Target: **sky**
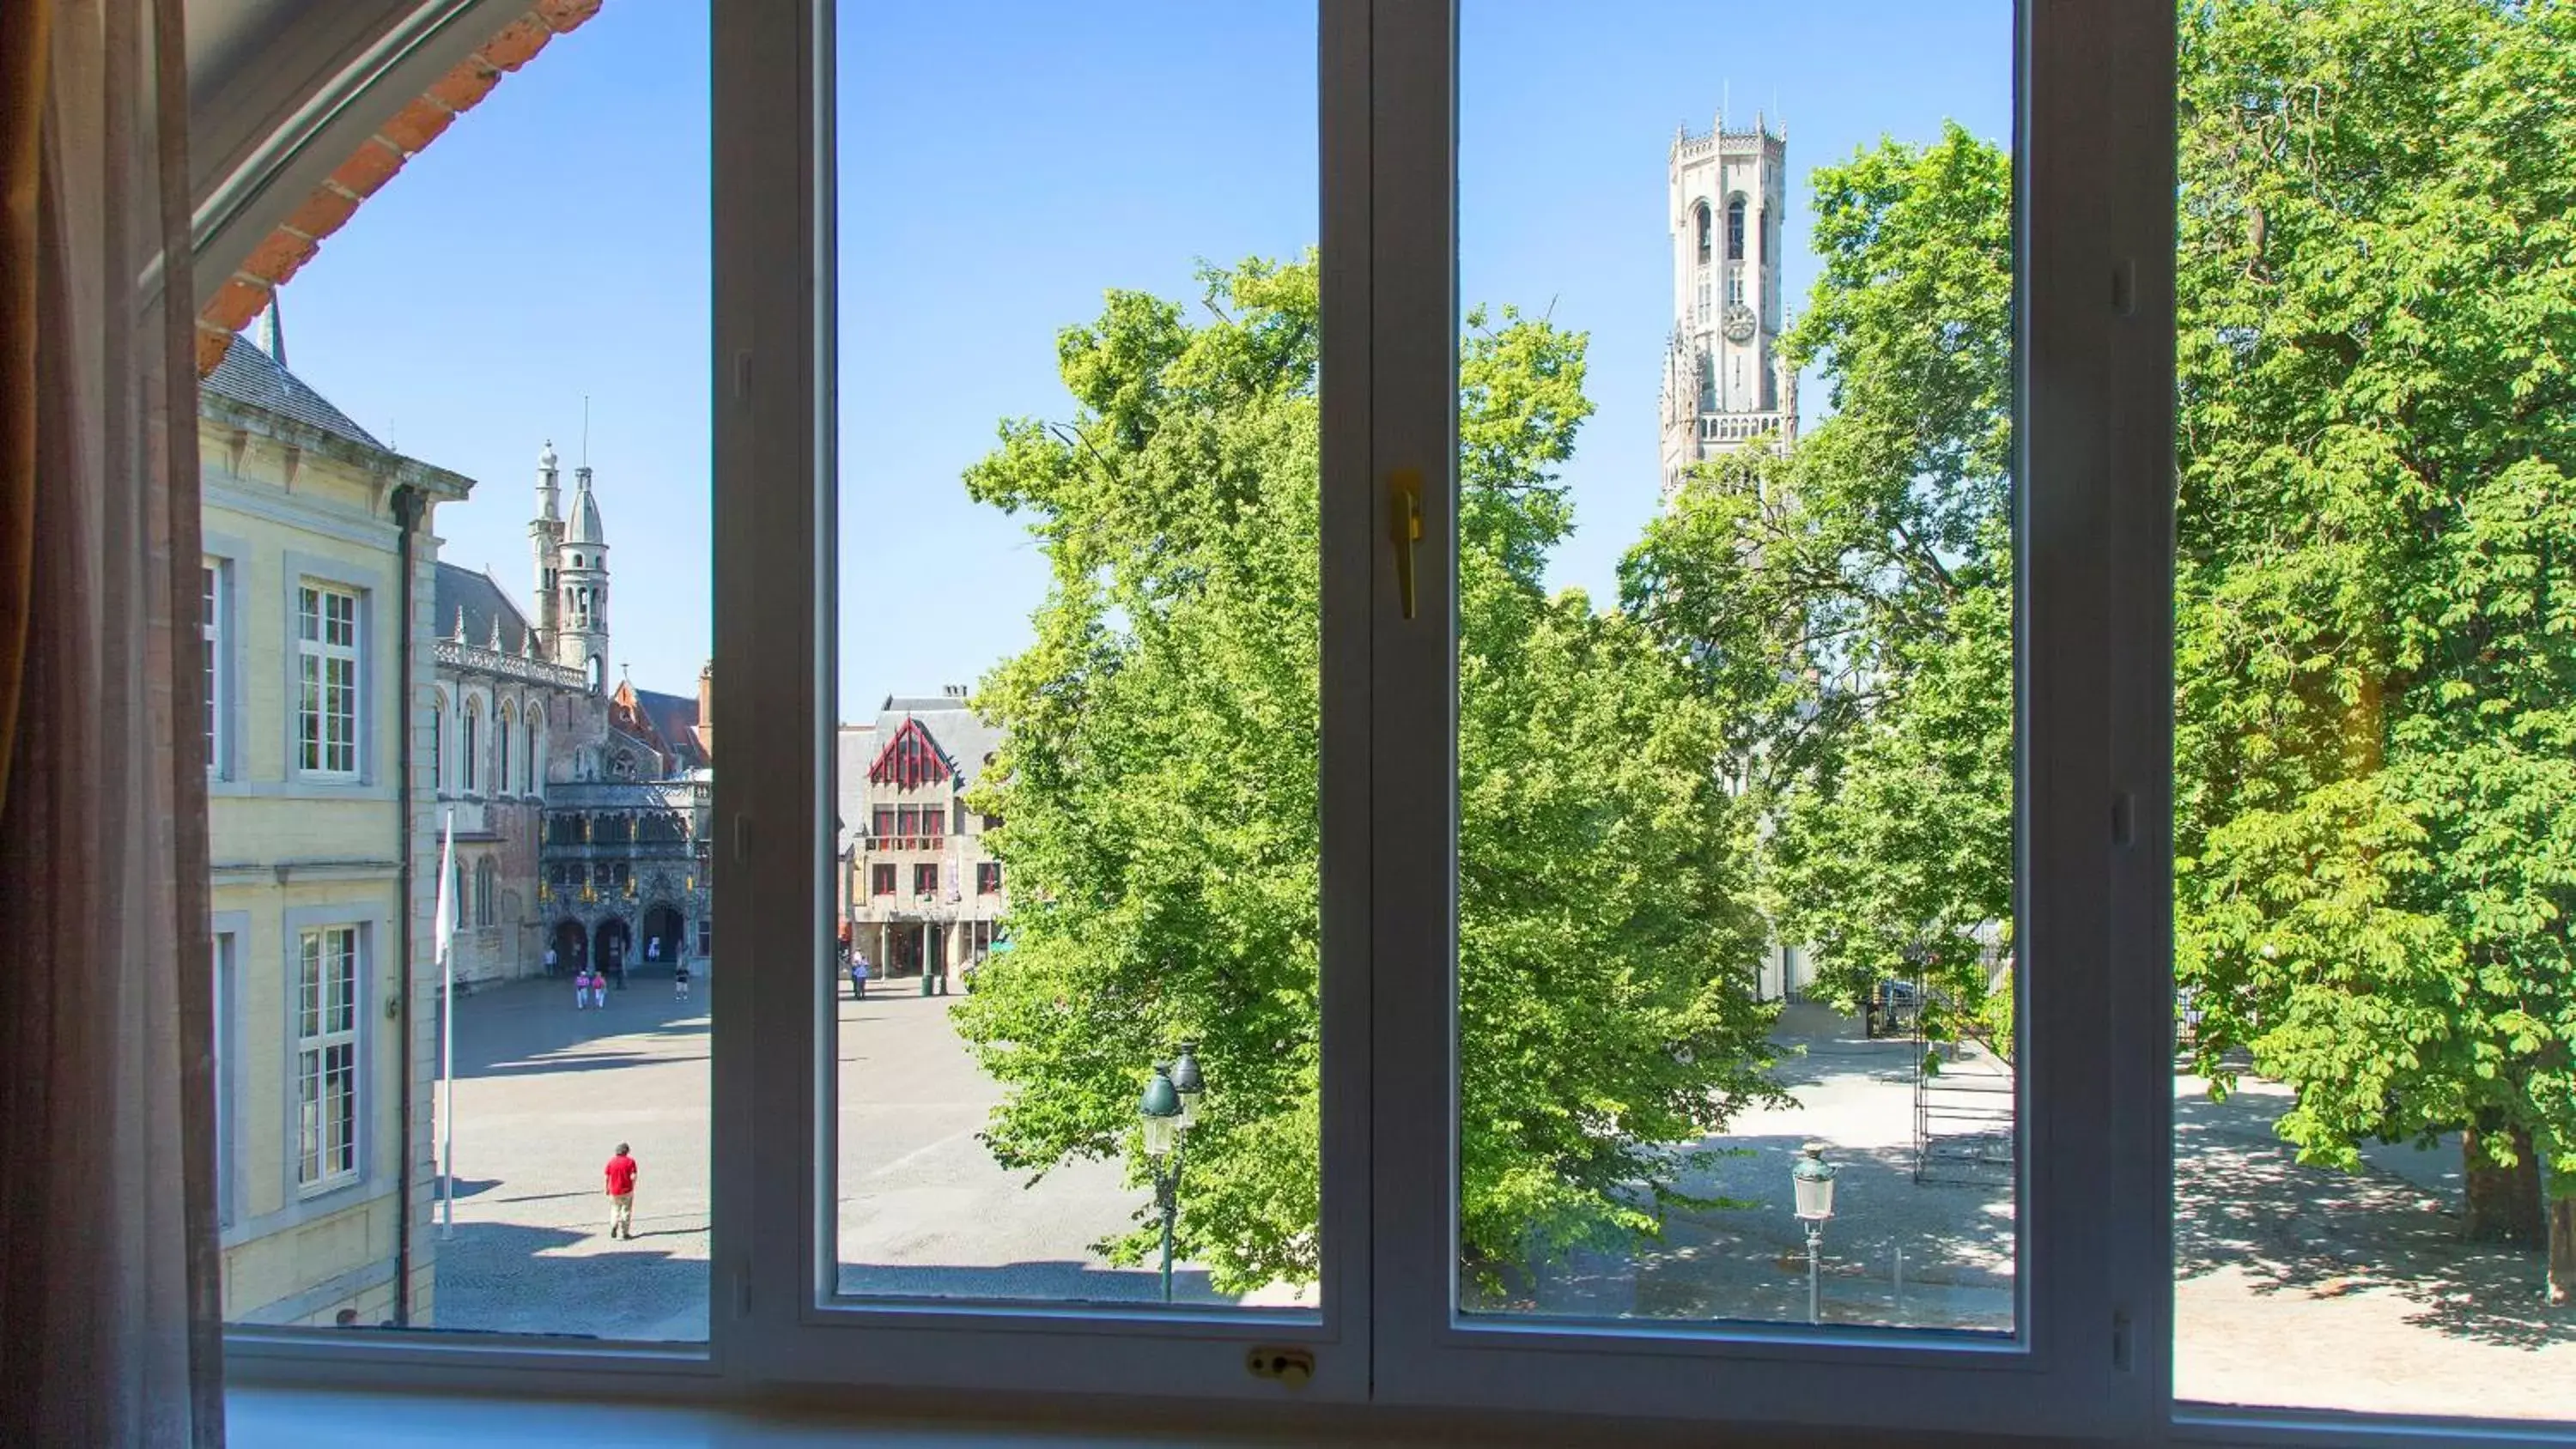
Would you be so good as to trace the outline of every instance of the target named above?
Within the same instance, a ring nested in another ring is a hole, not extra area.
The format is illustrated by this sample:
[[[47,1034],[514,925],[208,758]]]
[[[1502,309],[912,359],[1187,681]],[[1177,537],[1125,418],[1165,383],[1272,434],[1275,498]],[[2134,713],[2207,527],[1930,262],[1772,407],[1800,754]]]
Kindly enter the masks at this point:
[[[1195,302],[1198,264],[1296,255],[1317,237],[1314,7],[1280,0],[986,0],[968,5],[843,4],[839,22],[842,717],[869,720],[884,695],[971,684],[1028,640],[1046,571],[1021,522],[967,500],[960,478],[1008,417],[1071,418],[1054,359],[1058,329],[1092,319],[1112,286]],[[590,463],[610,545],[612,660],[641,687],[692,694],[709,631],[709,153],[705,7],[690,0],[611,0],[413,159],[281,293],[289,365],[398,451],[478,480],[469,500],[438,509],[443,560],[489,570],[526,608],[534,569],[527,533],[539,447]],[[1857,0],[1756,6],[1660,0],[1461,0],[1461,301],[1515,304],[1590,335],[1588,390],[1597,408],[1565,470],[1578,530],[1551,561],[1551,582],[1611,595],[1618,560],[1657,506],[1657,395],[1671,296],[1665,157],[1675,128],[1786,120],[1790,177],[1783,281],[1792,316],[1814,279],[1808,175],[1888,136],[1919,143],[1954,118],[1985,139],[2010,138],[2010,0]],[[1825,402],[1812,377],[1800,390],[1808,414]]]

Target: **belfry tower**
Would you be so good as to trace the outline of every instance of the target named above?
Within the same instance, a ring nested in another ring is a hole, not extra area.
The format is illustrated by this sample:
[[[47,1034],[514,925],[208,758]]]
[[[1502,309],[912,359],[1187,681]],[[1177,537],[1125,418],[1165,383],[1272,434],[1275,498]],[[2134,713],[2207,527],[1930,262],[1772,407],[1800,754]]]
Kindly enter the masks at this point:
[[[1662,499],[1669,504],[1692,465],[1751,444],[1784,448],[1797,434],[1795,374],[1779,354],[1778,338],[1783,322],[1779,267],[1785,187],[1785,129],[1773,131],[1758,112],[1750,130],[1729,131],[1721,114],[1706,135],[1677,130],[1669,154],[1669,212],[1673,251],[1674,321],[1665,361],[1661,406]]]

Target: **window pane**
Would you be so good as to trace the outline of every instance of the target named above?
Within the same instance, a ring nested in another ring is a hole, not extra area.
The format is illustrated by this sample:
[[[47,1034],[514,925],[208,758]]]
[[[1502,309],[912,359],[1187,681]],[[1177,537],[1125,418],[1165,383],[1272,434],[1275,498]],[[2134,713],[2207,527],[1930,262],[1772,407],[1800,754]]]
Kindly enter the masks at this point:
[[[2232,1405],[2576,1421],[2576,1102],[2568,1062],[2576,1031],[2576,626],[2575,414],[2565,391],[2576,296],[2567,217],[2576,188],[2576,12],[2458,0],[2407,7],[2185,6],[2181,14],[2176,728],[2175,1394]]]
[[[839,103],[842,284],[838,802],[845,898],[835,996],[838,1273],[843,1294],[1151,1304],[1163,1296],[1158,1176],[1172,1205],[1172,1298],[1194,1304],[1314,1305],[1318,1258],[1318,657],[1316,9],[1311,0],[1201,7],[1016,3],[970,11],[893,4],[843,7]],[[1151,1151],[1141,1101],[1190,1041],[1206,1097],[1169,1152]],[[916,559],[945,558],[960,587],[923,591]],[[1036,137],[1060,163],[1021,164]]]
[[[708,606],[708,31],[704,5],[557,7],[563,31],[427,142],[296,268],[276,307],[230,344],[202,389],[210,728],[222,746],[209,787],[212,905],[223,932],[223,1312],[234,1324],[425,1328],[669,1341],[708,1336],[708,1024],[704,989],[713,895],[706,841],[712,757]],[[632,1238],[611,1235],[608,1162],[624,1142],[637,1165]],[[557,240],[563,265],[530,266],[529,240]],[[586,822],[642,818],[651,828],[592,836]],[[347,212],[337,190],[297,216]]]
[[[2013,6],[1997,0],[1932,7],[1624,6],[1616,24],[1569,26],[1567,11],[1471,2],[1461,16],[1458,998],[1459,1307],[1468,1312],[1689,1323],[1752,1320],[2006,1331],[2016,1329],[2018,1104],[2015,975],[2011,173]],[[1723,46],[1740,98],[1709,68],[1671,65],[1676,36]]]

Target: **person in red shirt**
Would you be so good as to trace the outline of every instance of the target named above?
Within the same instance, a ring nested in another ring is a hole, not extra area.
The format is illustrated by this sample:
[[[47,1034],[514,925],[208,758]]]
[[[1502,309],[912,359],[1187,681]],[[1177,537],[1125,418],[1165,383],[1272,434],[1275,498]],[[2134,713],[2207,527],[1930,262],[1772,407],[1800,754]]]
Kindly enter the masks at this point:
[[[612,1210],[610,1237],[633,1238],[632,1217],[634,1187],[638,1172],[638,1165],[630,1155],[629,1144],[619,1143],[615,1154],[605,1165],[605,1183]]]

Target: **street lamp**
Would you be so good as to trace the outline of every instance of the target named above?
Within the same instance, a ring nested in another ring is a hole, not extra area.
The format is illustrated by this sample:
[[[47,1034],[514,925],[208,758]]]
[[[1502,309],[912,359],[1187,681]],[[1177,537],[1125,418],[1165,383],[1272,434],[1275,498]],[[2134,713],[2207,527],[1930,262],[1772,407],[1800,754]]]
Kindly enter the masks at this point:
[[[1182,1134],[1188,1111],[1171,1075],[1163,1064],[1157,1062],[1139,1104],[1145,1147],[1155,1189],[1155,1200],[1161,1216],[1161,1298],[1166,1304],[1172,1301],[1171,1274]]]
[[[1204,1080],[1195,1053],[1197,1044],[1193,1041],[1182,1041],[1180,1045],[1179,1054],[1171,1069],[1171,1079],[1179,1100],[1181,1111],[1180,1125],[1185,1129],[1196,1125],[1199,1105],[1205,1094]]]
[[[1809,1271],[1809,1319],[1811,1326],[1820,1322],[1820,1245],[1824,1222],[1832,1217],[1833,1183],[1837,1169],[1822,1160],[1823,1145],[1809,1142],[1792,1168],[1795,1216],[1804,1224],[1808,1251]]]

